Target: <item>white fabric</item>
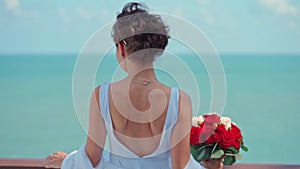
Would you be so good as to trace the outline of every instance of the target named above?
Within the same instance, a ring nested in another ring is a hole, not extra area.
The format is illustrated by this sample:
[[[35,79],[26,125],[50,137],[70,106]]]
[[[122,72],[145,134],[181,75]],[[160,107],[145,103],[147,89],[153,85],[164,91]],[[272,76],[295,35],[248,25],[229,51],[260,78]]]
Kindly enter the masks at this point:
[[[178,106],[179,90],[176,88],[172,88],[171,91],[168,110],[160,143],[157,149],[151,154],[143,157],[139,157],[129,149],[121,143],[118,140],[114,135],[113,131],[112,122],[110,115],[109,104],[108,99],[109,84],[106,83],[101,86],[99,94],[100,106],[102,115],[104,120],[107,133],[109,140],[110,152],[104,151],[101,160],[98,165],[95,169],[154,169],[172,169],[171,160],[170,149],[169,151],[171,134],[173,128],[177,121],[178,110]],[[86,153],[83,145],[78,151],[75,151],[69,154],[64,160],[61,169],[94,169]],[[184,169],[202,169],[201,165],[197,162],[190,155],[190,160]]]
[[[101,160],[98,165],[94,168],[91,163],[87,155],[85,150],[85,146],[82,146],[78,151],[76,150],[69,154],[68,155],[63,161],[61,168],[62,169],[121,169],[114,166],[109,163],[109,160],[108,155],[106,151],[103,151],[103,154]]]
[[[108,152],[104,151],[104,153],[102,156],[102,158],[98,165],[94,168],[91,163],[87,156],[83,145],[78,151],[76,150],[69,154],[68,155],[64,160],[62,164],[61,169],[121,169],[123,168],[119,168],[111,164],[108,156]],[[195,161],[191,155],[188,163],[185,167],[185,169],[206,169],[202,167],[201,167],[198,162]],[[152,167],[151,163],[150,166]],[[130,168],[130,166],[127,167]]]

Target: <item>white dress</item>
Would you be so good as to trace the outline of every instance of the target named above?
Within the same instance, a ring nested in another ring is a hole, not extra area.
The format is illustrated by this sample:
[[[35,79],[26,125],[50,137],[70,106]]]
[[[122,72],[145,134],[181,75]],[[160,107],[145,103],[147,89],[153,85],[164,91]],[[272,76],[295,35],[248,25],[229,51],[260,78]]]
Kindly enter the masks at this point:
[[[106,83],[101,85],[99,96],[101,112],[104,120],[107,134],[109,142],[109,152],[105,151],[102,156],[101,160],[96,168],[97,169],[140,169],[172,169],[171,157],[170,150],[170,142],[172,130],[177,121],[178,113],[178,105],[179,91],[176,87],[171,89],[170,99],[165,122],[159,146],[154,152],[149,155],[144,156],[140,157],[133,152],[124,145],[118,141],[113,132],[113,127],[111,118],[110,113],[108,93],[110,84]],[[64,160],[62,165],[62,169],[66,168],[71,169],[84,169],[82,168],[92,169],[93,168],[87,156],[83,145],[79,150],[72,153],[67,156]],[[190,160],[185,168],[188,169],[200,169],[202,168],[199,163],[194,160],[192,156],[190,156]]]

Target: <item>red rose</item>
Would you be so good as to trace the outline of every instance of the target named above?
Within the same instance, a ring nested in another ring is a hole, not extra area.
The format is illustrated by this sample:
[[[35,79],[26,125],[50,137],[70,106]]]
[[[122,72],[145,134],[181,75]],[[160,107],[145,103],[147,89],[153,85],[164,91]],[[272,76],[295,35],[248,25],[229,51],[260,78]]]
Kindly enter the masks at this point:
[[[215,142],[220,142],[222,137],[221,136],[219,133],[215,132],[213,136]]]
[[[230,130],[236,138],[237,139],[241,139],[242,137],[241,131],[240,130],[237,126],[232,123],[231,125],[231,129]]]
[[[201,129],[200,127],[192,126],[190,134],[190,144],[192,145],[196,145],[194,146],[199,145],[200,145],[199,139],[200,137]]]
[[[219,124],[217,127],[216,132],[222,134],[226,133],[227,131],[224,124]]]
[[[214,123],[218,123],[220,120],[220,116],[217,114],[206,114],[208,115],[203,115],[205,118],[205,122],[208,123],[212,123],[210,124]]]
[[[203,128],[205,124],[205,122],[202,122],[200,125],[201,128]]]
[[[225,133],[222,135],[221,143],[220,141],[220,147],[225,149],[233,145],[233,143],[235,140],[235,138],[233,134],[231,134],[233,133],[229,131]]]
[[[233,147],[237,149],[238,151],[240,149],[241,141],[239,140],[237,140],[233,142]]]
[[[214,138],[215,137],[211,136],[206,140],[206,144],[214,144],[215,142]]]

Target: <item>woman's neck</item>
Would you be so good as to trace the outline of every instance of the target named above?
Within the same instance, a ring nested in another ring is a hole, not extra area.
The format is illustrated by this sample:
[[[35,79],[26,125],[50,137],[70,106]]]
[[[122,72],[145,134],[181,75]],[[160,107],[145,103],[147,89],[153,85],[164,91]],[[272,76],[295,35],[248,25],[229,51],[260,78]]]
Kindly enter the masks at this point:
[[[128,75],[127,78],[132,79],[139,79],[152,80],[156,79],[156,77],[155,72],[153,67],[153,63],[151,63],[143,65],[134,63],[129,63],[131,64],[127,64],[128,71]]]

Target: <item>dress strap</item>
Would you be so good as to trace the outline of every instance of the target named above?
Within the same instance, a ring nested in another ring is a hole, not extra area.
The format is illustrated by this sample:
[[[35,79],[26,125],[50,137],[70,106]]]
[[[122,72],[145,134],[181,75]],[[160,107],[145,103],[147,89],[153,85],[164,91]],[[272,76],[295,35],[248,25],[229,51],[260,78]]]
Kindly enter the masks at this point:
[[[164,126],[162,133],[162,135],[159,147],[158,148],[152,155],[153,156],[161,154],[166,152],[170,150],[171,143],[171,139],[172,133],[174,127],[177,122],[178,118],[178,107],[179,93],[179,89],[174,87],[170,89],[171,90],[168,108]]]
[[[166,126],[165,124],[166,129],[171,128],[177,123],[178,115],[178,109],[179,93],[179,89],[174,87],[172,87],[171,90],[169,104],[167,112],[166,121]]]
[[[109,98],[108,96],[110,83],[103,83],[100,88],[99,93],[99,97],[100,107],[101,113],[106,124],[107,123],[111,123],[109,111]],[[108,124],[111,126],[112,126],[112,124]]]

